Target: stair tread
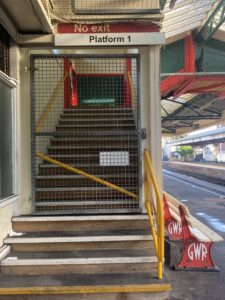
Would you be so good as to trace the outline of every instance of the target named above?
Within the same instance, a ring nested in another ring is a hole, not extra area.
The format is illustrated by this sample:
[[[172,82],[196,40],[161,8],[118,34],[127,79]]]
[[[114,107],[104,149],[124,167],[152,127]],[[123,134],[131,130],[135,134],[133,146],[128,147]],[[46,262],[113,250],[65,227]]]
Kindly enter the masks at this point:
[[[54,175],[38,175],[37,174],[36,179],[77,179],[75,178],[81,179],[79,178],[84,179],[85,177],[81,175],[56,175],[52,174]],[[110,174],[100,175],[96,174],[98,175],[94,175],[95,177],[102,178],[119,178],[124,176],[124,174]],[[138,175],[136,174],[132,174],[128,173],[130,174],[126,174],[126,178],[138,178]]]
[[[55,187],[53,188],[36,188],[36,191],[81,191],[81,187]],[[85,191],[93,191],[91,190],[100,191],[107,191],[112,190],[108,187],[101,187],[96,186],[92,187],[85,187]],[[134,191],[138,190],[136,186],[125,186],[127,187],[121,186],[121,188],[128,189]],[[83,186],[82,188],[84,188]]]
[[[145,235],[125,235],[103,236],[91,236],[61,237],[30,237],[26,238],[20,237],[9,237],[4,240],[5,244],[9,244],[18,243],[22,244],[33,243],[78,243],[83,242],[87,243],[94,242],[103,242],[124,241],[138,241],[143,240],[145,241],[152,240],[152,236],[147,234]]]
[[[59,251],[49,251],[47,250],[39,252],[39,251],[30,252],[28,251],[18,252],[17,250],[10,253],[9,257],[14,257],[18,259],[28,259],[59,258],[87,258],[116,257],[136,257],[140,256],[145,257],[153,256],[155,255],[155,251],[152,247],[151,249],[146,247],[147,248],[137,249],[112,249],[84,250],[65,250],[63,249]]]
[[[70,164],[70,166],[73,166],[78,168],[81,167],[96,168],[94,167],[105,168],[103,169],[108,168],[115,168],[114,166],[102,166],[98,164]],[[40,167],[43,168],[62,168],[54,164],[50,164],[50,163],[48,164],[40,164]],[[135,164],[129,164],[129,166],[118,166],[117,168],[137,168],[137,165]]]
[[[67,122],[82,122],[80,121],[86,122],[107,121],[105,122],[112,121],[134,121],[134,117],[132,117],[132,114],[130,114],[131,116],[129,117],[125,114],[126,115],[122,114],[123,118],[117,118],[117,115],[113,116],[114,115],[111,115],[106,118],[97,118],[95,114],[95,117],[93,118],[94,117],[86,118],[79,117],[75,118],[64,118],[65,115],[63,115],[60,119],[60,121]]]
[[[83,201],[78,200],[72,201],[46,201],[46,199],[43,203],[43,201],[37,201],[35,202],[35,206],[43,206],[41,207],[48,206],[75,206],[100,205],[127,205],[134,204],[138,205],[138,202],[134,202],[134,200],[130,199],[132,200],[120,200],[122,201],[114,200],[111,201],[107,200],[103,201],[99,200],[93,201],[87,201],[89,200]]]
[[[66,124],[64,125],[60,124],[55,127],[59,128],[57,127],[62,128],[62,127],[75,128],[73,127],[80,128],[87,127],[91,129],[91,128],[96,127],[104,127],[102,128],[109,127],[135,127],[135,125],[133,124],[125,124],[121,123],[123,124],[97,124],[89,126],[91,125],[89,124]]]
[[[87,149],[99,149],[100,152],[101,150],[101,148],[109,148],[110,150],[115,148],[119,150],[116,151],[121,151],[121,148],[125,148],[128,149],[133,148],[137,148],[137,145],[133,144],[119,145],[103,145],[102,143],[98,145],[90,145],[90,143],[91,142],[87,141],[87,145],[85,146],[69,146],[66,144],[63,146],[49,146],[48,149],[68,149],[72,150],[89,148]],[[107,143],[111,142],[108,139]]]
[[[65,258],[53,259],[49,258],[45,259],[14,259],[13,257],[9,257],[5,259],[1,262],[1,266],[29,266],[33,265],[38,266],[44,265],[45,266],[50,265],[48,266],[55,265],[77,265],[100,264],[128,264],[151,263],[155,263],[158,261],[156,256],[146,256],[142,257],[112,257],[90,258]]]
[[[86,222],[87,221],[111,221],[132,220],[148,220],[148,218],[147,214],[140,214],[136,215],[111,215],[107,216],[102,215],[90,216],[50,216],[52,217],[44,216],[43,217],[37,216],[31,216],[13,217],[12,220],[14,222],[45,222],[43,221],[52,222],[61,222],[82,221]]]

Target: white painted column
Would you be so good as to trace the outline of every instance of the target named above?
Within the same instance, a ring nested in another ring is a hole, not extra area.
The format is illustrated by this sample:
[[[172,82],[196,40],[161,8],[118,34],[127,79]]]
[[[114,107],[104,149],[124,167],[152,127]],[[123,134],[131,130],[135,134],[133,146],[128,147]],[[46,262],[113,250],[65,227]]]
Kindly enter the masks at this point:
[[[161,134],[161,106],[160,83],[160,46],[152,46],[140,48],[140,56],[141,60],[140,71],[140,87],[141,109],[141,127],[146,129],[147,135],[147,139],[142,141],[142,155],[145,148],[149,149],[153,166],[157,181],[161,190],[162,190],[162,157]],[[142,185],[142,203],[144,203],[144,196],[143,194],[144,188]],[[142,167],[143,165],[143,158],[142,160]]]
[[[30,96],[30,73],[29,69],[30,65],[30,56],[29,49],[23,48],[20,51],[20,100],[18,104],[18,157],[19,165],[18,163],[19,183],[19,202],[20,214],[30,214],[32,205],[31,198],[31,140],[31,115],[30,111],[31,107],[30,105],[31,101]]]

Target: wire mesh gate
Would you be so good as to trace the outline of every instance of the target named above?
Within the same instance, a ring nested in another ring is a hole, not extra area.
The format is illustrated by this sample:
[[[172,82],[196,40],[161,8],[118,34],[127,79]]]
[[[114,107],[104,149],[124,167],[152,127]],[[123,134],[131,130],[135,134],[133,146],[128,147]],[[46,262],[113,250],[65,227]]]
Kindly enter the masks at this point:
[[[120,187],[138,196],[140,185],[140,150],[139,85],[139,55],[101,56],[73,55],[31,55],[31,88],[32,110],[32,156],[33,202],[34,212],[38,214],[76,214],[107,213],[134,213],[139,211],[139,202],[128,195],[78,174],[53,162],[55,161],[73,167]]]

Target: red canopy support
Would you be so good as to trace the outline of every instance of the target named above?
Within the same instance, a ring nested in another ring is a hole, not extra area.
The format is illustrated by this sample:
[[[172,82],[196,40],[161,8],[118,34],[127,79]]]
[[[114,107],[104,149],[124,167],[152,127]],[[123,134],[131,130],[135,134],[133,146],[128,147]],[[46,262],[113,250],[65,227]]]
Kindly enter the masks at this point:
[[[64,108],[75,107],[78,105],[77,86],[77,75],[70,60],[67,58],[65,58],[64,61],[64,75],[68,74],[68,75],[65,80],[64,85]]]
[[[132,107],[132,93],[131,86],[129,78],[129,75],[131,79],[132,75],[131,77],[132,67],[132,63],[131,58],[127,58],[126,61],[126,68],[125,85],[125,107]]]

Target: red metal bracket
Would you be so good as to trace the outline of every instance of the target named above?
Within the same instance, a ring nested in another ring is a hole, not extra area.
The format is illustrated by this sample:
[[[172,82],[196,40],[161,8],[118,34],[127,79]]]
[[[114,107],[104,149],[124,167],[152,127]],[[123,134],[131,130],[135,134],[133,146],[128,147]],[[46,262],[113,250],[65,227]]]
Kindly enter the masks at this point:
[[[218,269],[213,262],[211,253],[211,249],[214,242],[202,242],[193,237],[190,231],[188,222],[183,209],[181,205],[179,208],[181,218],[183,237],[184,243],[184,247],[182,250],[182,256],[181,260],[175,268],[177,270],[197,270],[214,271],[218,271]]]
[[[183,240],[182,228],[181,223],[174,219],[171,214],[170,211],[166,198],[165,194],[163,194],[164,212],[164,219],[165,227],[171,241],[178,241]]]

